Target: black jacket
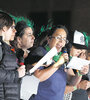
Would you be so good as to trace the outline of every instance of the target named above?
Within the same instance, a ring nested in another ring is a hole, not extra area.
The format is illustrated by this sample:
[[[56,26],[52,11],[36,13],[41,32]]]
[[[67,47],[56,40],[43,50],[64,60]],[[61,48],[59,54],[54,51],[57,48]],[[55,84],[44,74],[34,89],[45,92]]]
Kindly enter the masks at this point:
[[[5,43],[3,41],[2,45],[0,45],[2,48],[2,53],[3,51],[2,56],[2,58],[0,62],[0,100],[20,100],[20,79],[18,78],[18,74],[17,69],[19,66],[17,64],[17,59],[15,54],[12,50],[11,52],[11,47]]]

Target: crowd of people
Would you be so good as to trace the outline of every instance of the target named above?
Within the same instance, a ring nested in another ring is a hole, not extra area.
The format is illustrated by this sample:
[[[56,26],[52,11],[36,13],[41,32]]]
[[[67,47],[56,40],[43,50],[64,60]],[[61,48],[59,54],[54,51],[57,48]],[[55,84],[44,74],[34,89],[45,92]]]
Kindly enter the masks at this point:
[[[51,25],[53,26],[45,28],[40,34],[42,35],[43,33],[44,37],[39,36],[38,38],[35,38],[34,33],[34,28],[33,24],[29,19],[22,17],[14,16],[10,14],[3,11],[0,11],[0,100],[88,100],[90,99],[90,36],[85,32],[81,32],[77,29],[73,31],[68,30],[65,26],[61,25]],[[30,73],[30,71],[40,60],[41,59],[54,47],[56,48],[57,52],[52,58],[47,57],[47,61],[39,66],[33,73]],[[71,69],[71,67],[67,67],[68,63],[74,59],[74,57],[79,58],[81,62],[82,60],[88,62],[88,63],[82,65],[80,70],[76,68],[78,67],[79,68],[80,67],[80,63],[74,69],[73,66],[75,65],[74,61]],[[21,98],[21,95],[23,89],[24,91],[24,87],[27,87],[27,92],[31,95],[28,95],[28,99],[25,99],[24,96],[25,92]],[[21,87],[23,86],[21,85],[25,83],[27,83],[28,86]],[[36,91],[34,94],[31,89],[36,89]],[[24,80],[28,76],[29,80],[25,81]],[[33,88],[31,84],[33,84],[36,86]],[[35,47],[34,45],[35,42]],[[34,81],[37,80],[36,82]]]

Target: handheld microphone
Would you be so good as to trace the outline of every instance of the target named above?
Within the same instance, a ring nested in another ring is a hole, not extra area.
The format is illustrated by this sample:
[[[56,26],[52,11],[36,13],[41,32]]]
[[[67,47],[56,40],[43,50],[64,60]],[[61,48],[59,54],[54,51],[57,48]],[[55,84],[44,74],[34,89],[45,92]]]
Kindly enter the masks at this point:
[[[18,59],[18,62],[19,66],[25,65],[24,64],[24,59],[23,54],[24,56],[24,51],[21,49],[17,49],[16,55]],[[31,75],[29,71],[28,71],[24,74],[28,75]]]
[[[67,48],[65,46],[62,51],[63,53],[67,53]]]
[[[67,48],[65,46],[62,51],[63,53],[67,53]],[[67,67],[68,61],[67,63],[67,61],[64,63],[65,67],[66,69]]]
[[[24,57],[23,59],[24,51],[21,49],[17,49],[16,53],[17,59],[18,57],[18,62],[19,66],[24,65]]]

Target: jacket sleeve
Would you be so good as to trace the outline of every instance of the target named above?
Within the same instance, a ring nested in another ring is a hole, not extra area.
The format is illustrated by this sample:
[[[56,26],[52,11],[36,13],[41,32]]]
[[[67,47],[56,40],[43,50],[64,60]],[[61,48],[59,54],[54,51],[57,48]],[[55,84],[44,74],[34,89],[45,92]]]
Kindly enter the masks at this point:
[[[18,71],[11,71],[5,70],[1,68],[0,69],[0,83],[15,82],[17,82],[19,79],[18,75]]]
[[[0,43],[0,62],[2,58],[2,50],[1,41]]]

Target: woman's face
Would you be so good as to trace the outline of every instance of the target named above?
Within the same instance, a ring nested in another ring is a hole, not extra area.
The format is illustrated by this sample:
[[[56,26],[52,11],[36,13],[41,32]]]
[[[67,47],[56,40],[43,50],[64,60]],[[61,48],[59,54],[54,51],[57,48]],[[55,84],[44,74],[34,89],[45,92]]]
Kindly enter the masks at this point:
[[[49,47],[51,48],[56,47],[58,52],[60,52],[64,46],[65,46],[66,42],[67,35],[64,29],[60,28],[56,29],[56,30],[49,41]]]
[[[15,23],[13,22],[12,26],[10,28],[6,27],[5,28],[3,36],[3,40],[6,41],[10,41],[14,40],[15,35],[16,31],[15,27]]]
[[[24,34],[20,39],[21,48],[23,48],[27,49],[32,47],[34,43],[34,40],[35,38],[33,34],[33,30],[29,27],[27,27],[26,29],[25,27]]]

